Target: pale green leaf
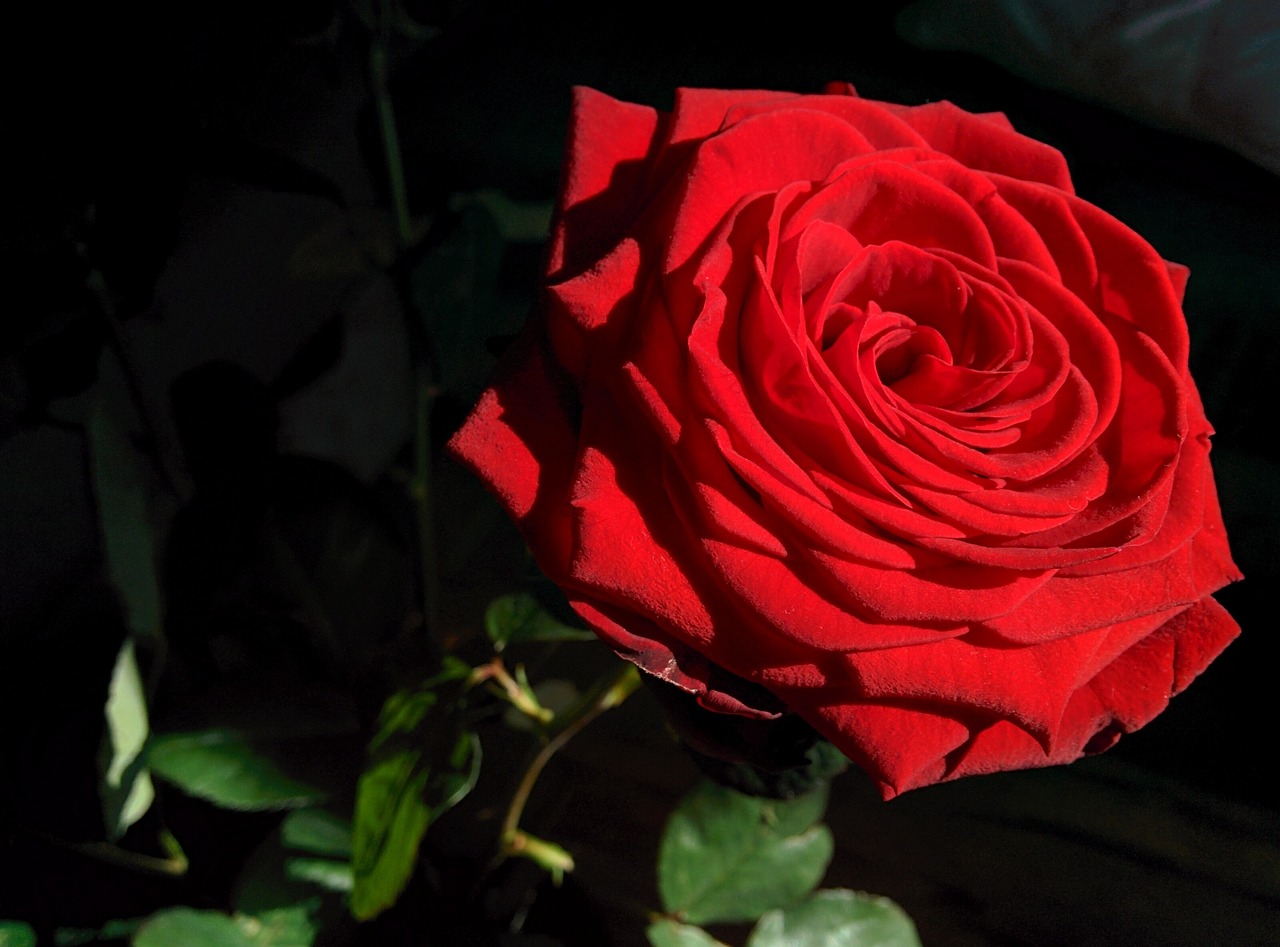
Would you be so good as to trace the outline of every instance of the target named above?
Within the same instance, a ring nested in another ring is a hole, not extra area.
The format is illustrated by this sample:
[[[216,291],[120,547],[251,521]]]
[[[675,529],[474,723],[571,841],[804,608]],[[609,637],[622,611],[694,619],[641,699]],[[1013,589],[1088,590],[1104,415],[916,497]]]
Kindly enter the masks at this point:
[[[292,858],[287,860],[285,867],[286,876],[291,880],[311,882],[331,891],[348,894],[354,887],[354,878],[351,865],[347,862],[321,858]]]
[[[899,906],[887,898],[844,889],[817,891],[802,903],[764,913],[751,935],[745,947],[921,947],[913,922]]]
[[[243,810],[281,810],[309,805],[322,801],[323,793],[286,775],[272,762],[242,739],[225,731],[207,731],[199,733],[157,735],[152,738],[147,754],[147,761],[155,774],[175,784],[189,794],[208,800],[222,807]]]
[[[233,918],[220,912],[187,908],[174,908],[157,913],[143,923],[133,937],[133,947],[222,947],[254,947],[254,942]]]
[[[310,917],[309,905],[295,905],[263,912],[255,916],[236,915],[236,922],[249,937],[254,947],[311,947],[317,934],[316,928]]]
[[[143,923],[132,940],[133,947],[246,947],[311,947],[315,940],[316,930],[306,906],[294,906],[265,912],[259,915],[229,915],[216,911],[176,908],[159,912]]]
[[[148,715],[132,639],[126,639],[118,654],[110,682],[105,710],[106,724],[101,757],[102,767],[100,791],[106,824],[112,837],[119,837],[148,810],[154,798],[154,789],[148,772],[144,767],[142,754],[149,732]]]
[[[788,802],[749,797],[708,782],[686,796],[668,822],[660,847],[658,868],[660,893],[665,911],[693,924],[754,920],[766,911],[791,904],[807,895],[820,882],[833,853],[833,839],[825,826],[813,824],[823,811],[824,797],[805,796]]]
[[[652,947],[725,947],[722,943],[709,935],[703,930],[695,926],[683,924],[670,919],[662,919],[651,924],[645,932]]]

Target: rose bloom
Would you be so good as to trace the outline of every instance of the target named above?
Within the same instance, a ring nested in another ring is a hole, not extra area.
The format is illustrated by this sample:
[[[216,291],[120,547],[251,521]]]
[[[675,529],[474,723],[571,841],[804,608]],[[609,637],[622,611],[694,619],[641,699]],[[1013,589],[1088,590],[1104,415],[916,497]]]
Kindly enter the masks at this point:
[[[1062,154],[1016,132],[1002,114],[969,114],[944,101],[911,108],[862,99],[847,85],[820,95],[681,89],[670,114],[576,89],[543,303],[449,448],[486,482],[521,528],[540,565],[602,639],[644,670],[695,694],[711,710],[755,716],[797,713],[876,779],[884,796],[959,776],[1074,761],[1147,723],[1231,641],[1239,627],[1209,595],[1239,576],[1228,550],[1208,457],[1210,428],[1188,369],[1188,338],[1180,301],[1188,273],[1110,215],[1075,196]]]

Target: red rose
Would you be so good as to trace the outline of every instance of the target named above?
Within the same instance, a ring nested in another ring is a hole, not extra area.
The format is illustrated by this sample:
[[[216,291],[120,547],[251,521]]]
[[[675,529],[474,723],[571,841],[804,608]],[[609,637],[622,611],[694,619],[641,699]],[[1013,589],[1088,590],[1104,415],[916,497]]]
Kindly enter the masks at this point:
[[[1187,274],[1120,222],[1075,196],[1061,153],[1015,132],[1002,114],[971,115],[945,102],[910,108],[865,100],[845,86],[819,96],[681,89],[670,115],[577,89],[543,306],[450,448],[485,480],[518,522],[541,565],[588,623],[623,656],[727,713],[798,713],[877,780],[886,796],[956,776],[1072,761],[1149,722],[1239,631],[1210,594],[1240,576],[1229,555],[1208,458],[1210,429],[1190,375],[1181,295]]]

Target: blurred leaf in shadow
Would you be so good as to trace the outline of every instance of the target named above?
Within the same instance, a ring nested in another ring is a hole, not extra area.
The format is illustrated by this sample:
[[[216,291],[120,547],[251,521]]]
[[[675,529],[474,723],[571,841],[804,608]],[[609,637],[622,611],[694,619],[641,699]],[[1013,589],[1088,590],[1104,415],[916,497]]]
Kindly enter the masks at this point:
[[[323,792],[285,774],[268,758],[256,750],[244,739],[225,731],[209,731],[200,733],[154,735],[148,749],[147,758],[153,772],[190,794],[225,808],[252,811],[290,809],[313,804],[323,799]]]
[[[348,840],[351,828],[346,821],[317,808],[305,808],[290,812],[277,830],[269,834],[250,855],[234,883],[231,904],[237,914],[261,917],[277,910],[301,907],[307,908],[312,922],[332,945],[350,943],[348,936],[356,928],[344,901],[352,886],[351,866],[346,858],[300,857],[290,850],[297,847],[298,825],[325,826],[321,833],[329,835],[332,829],[345,830]],[[314,847],[334,848],[333,838]],[[286,831],[292,821],[299,816],[303,818]]]
[[[346,894],[352,891],[354,884],[354,875],[349,862],[318,858],[292,858],[287,861],[285,866],[286,876],[293,880],[310,882],[330,891]]]
[[[486,631],[496,651],[501,652],[509,645],[532,642],[579,641],[596,639],[596,635],[589,630],[571,626],[559,621],[543,608],[533,596],[522,594],[503,595],[490,603],[486,610],[484,620]]]
[[[500,293],[498,287],[505,246],[502,229],[490,210],[482,203],[475,201],[461,204],[440,241],[410,274],[411,299],[431,338],[439,374],[439,382],[445,390],[465,398],[475,398],[493,367],[494,359],[486,352],[487,339],[516,332],[524,320],[530,297],[514,297]]]
[[[282,840],[285,847],[313,854],[349,858],[352,852],[353,829],[350,822],[316,807],[290,812],[281,825]]]

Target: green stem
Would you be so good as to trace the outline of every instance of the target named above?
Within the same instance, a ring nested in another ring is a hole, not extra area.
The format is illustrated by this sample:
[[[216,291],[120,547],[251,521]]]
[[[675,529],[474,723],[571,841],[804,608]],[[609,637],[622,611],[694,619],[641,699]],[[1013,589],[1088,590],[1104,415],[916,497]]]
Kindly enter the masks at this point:
[[[384,38],[375,35],[371,46],[369,63],[371,84],[376,107],[387,170],[389,187],[395,219],[397,239],[402,253],[413,244],[413,233],[408,204],[403,162],[399,142],[397,125],[388,86],[388,51]]]
[[[640,684],[639,674],[635,666],[624,662],[621,667],[602,679],[570,709],[552,721],[550,738],[540,749],[526,769],[509,804],[501,829],[500,840],[503,856],[522,853],[518,841],[521,835],[519,824],[533,787],[548,762],[567,742],[600,714],[624,701]]]
[[[423,621],[429,631],[439,634],[440,601],[441,597],[434,512],[432,465],[430,446],[430,430],[431,408],[437,393],[425,357],[414,357],[415,398],[413,458],[413,470],[409,490],[415,513],[420,564],[420,575]],[[411,309],[409,319],[414,317]]]
[[[430,347],[406,284],[407,276],[400,274],[398,287],[405,312],[412,364],[414,389],[413,436],[413,466],[409,487],[409,494],[415,513],[420,572],[421,608],[424,626],[430,631],[439,632],[440,593],[432,482],[431,433],[431,410],[439,391],[435,382]],[[388,86],[389,68],[386,29],[382,28],[372,37],[369,56],[370,83],[377,112],[400,257],[404,256],[414,242],[403,163],[394,109]]]
[[[562,847],[531,835],[518,828],[506,848],[509,854],[522,856],[532,861],[550,873],[554,884],[559,887],[565,874],[574,870],[575,865],[572,856]]]
[[[554,712],[540,704],[535,693],[529,685],[522,665],[517,667],[517,671],[515,676],[508,672],[501,656],[496,656],[492,661],[473,670],[470,684],[476,684],[485,681],[492,682],[495,692],[521,713],[543,727],[551,724],[554,718]]]
[[[65,839],[33,826],[11,821],[11,826],[49,845],[109,864],[146,873],[177,877],[185,875],[189,867],[188,860],[171,836],[162,837],[162,844],[169,853],[168,857],[151,856],[121,848],[113,843],[100,841],[80,842]]]

